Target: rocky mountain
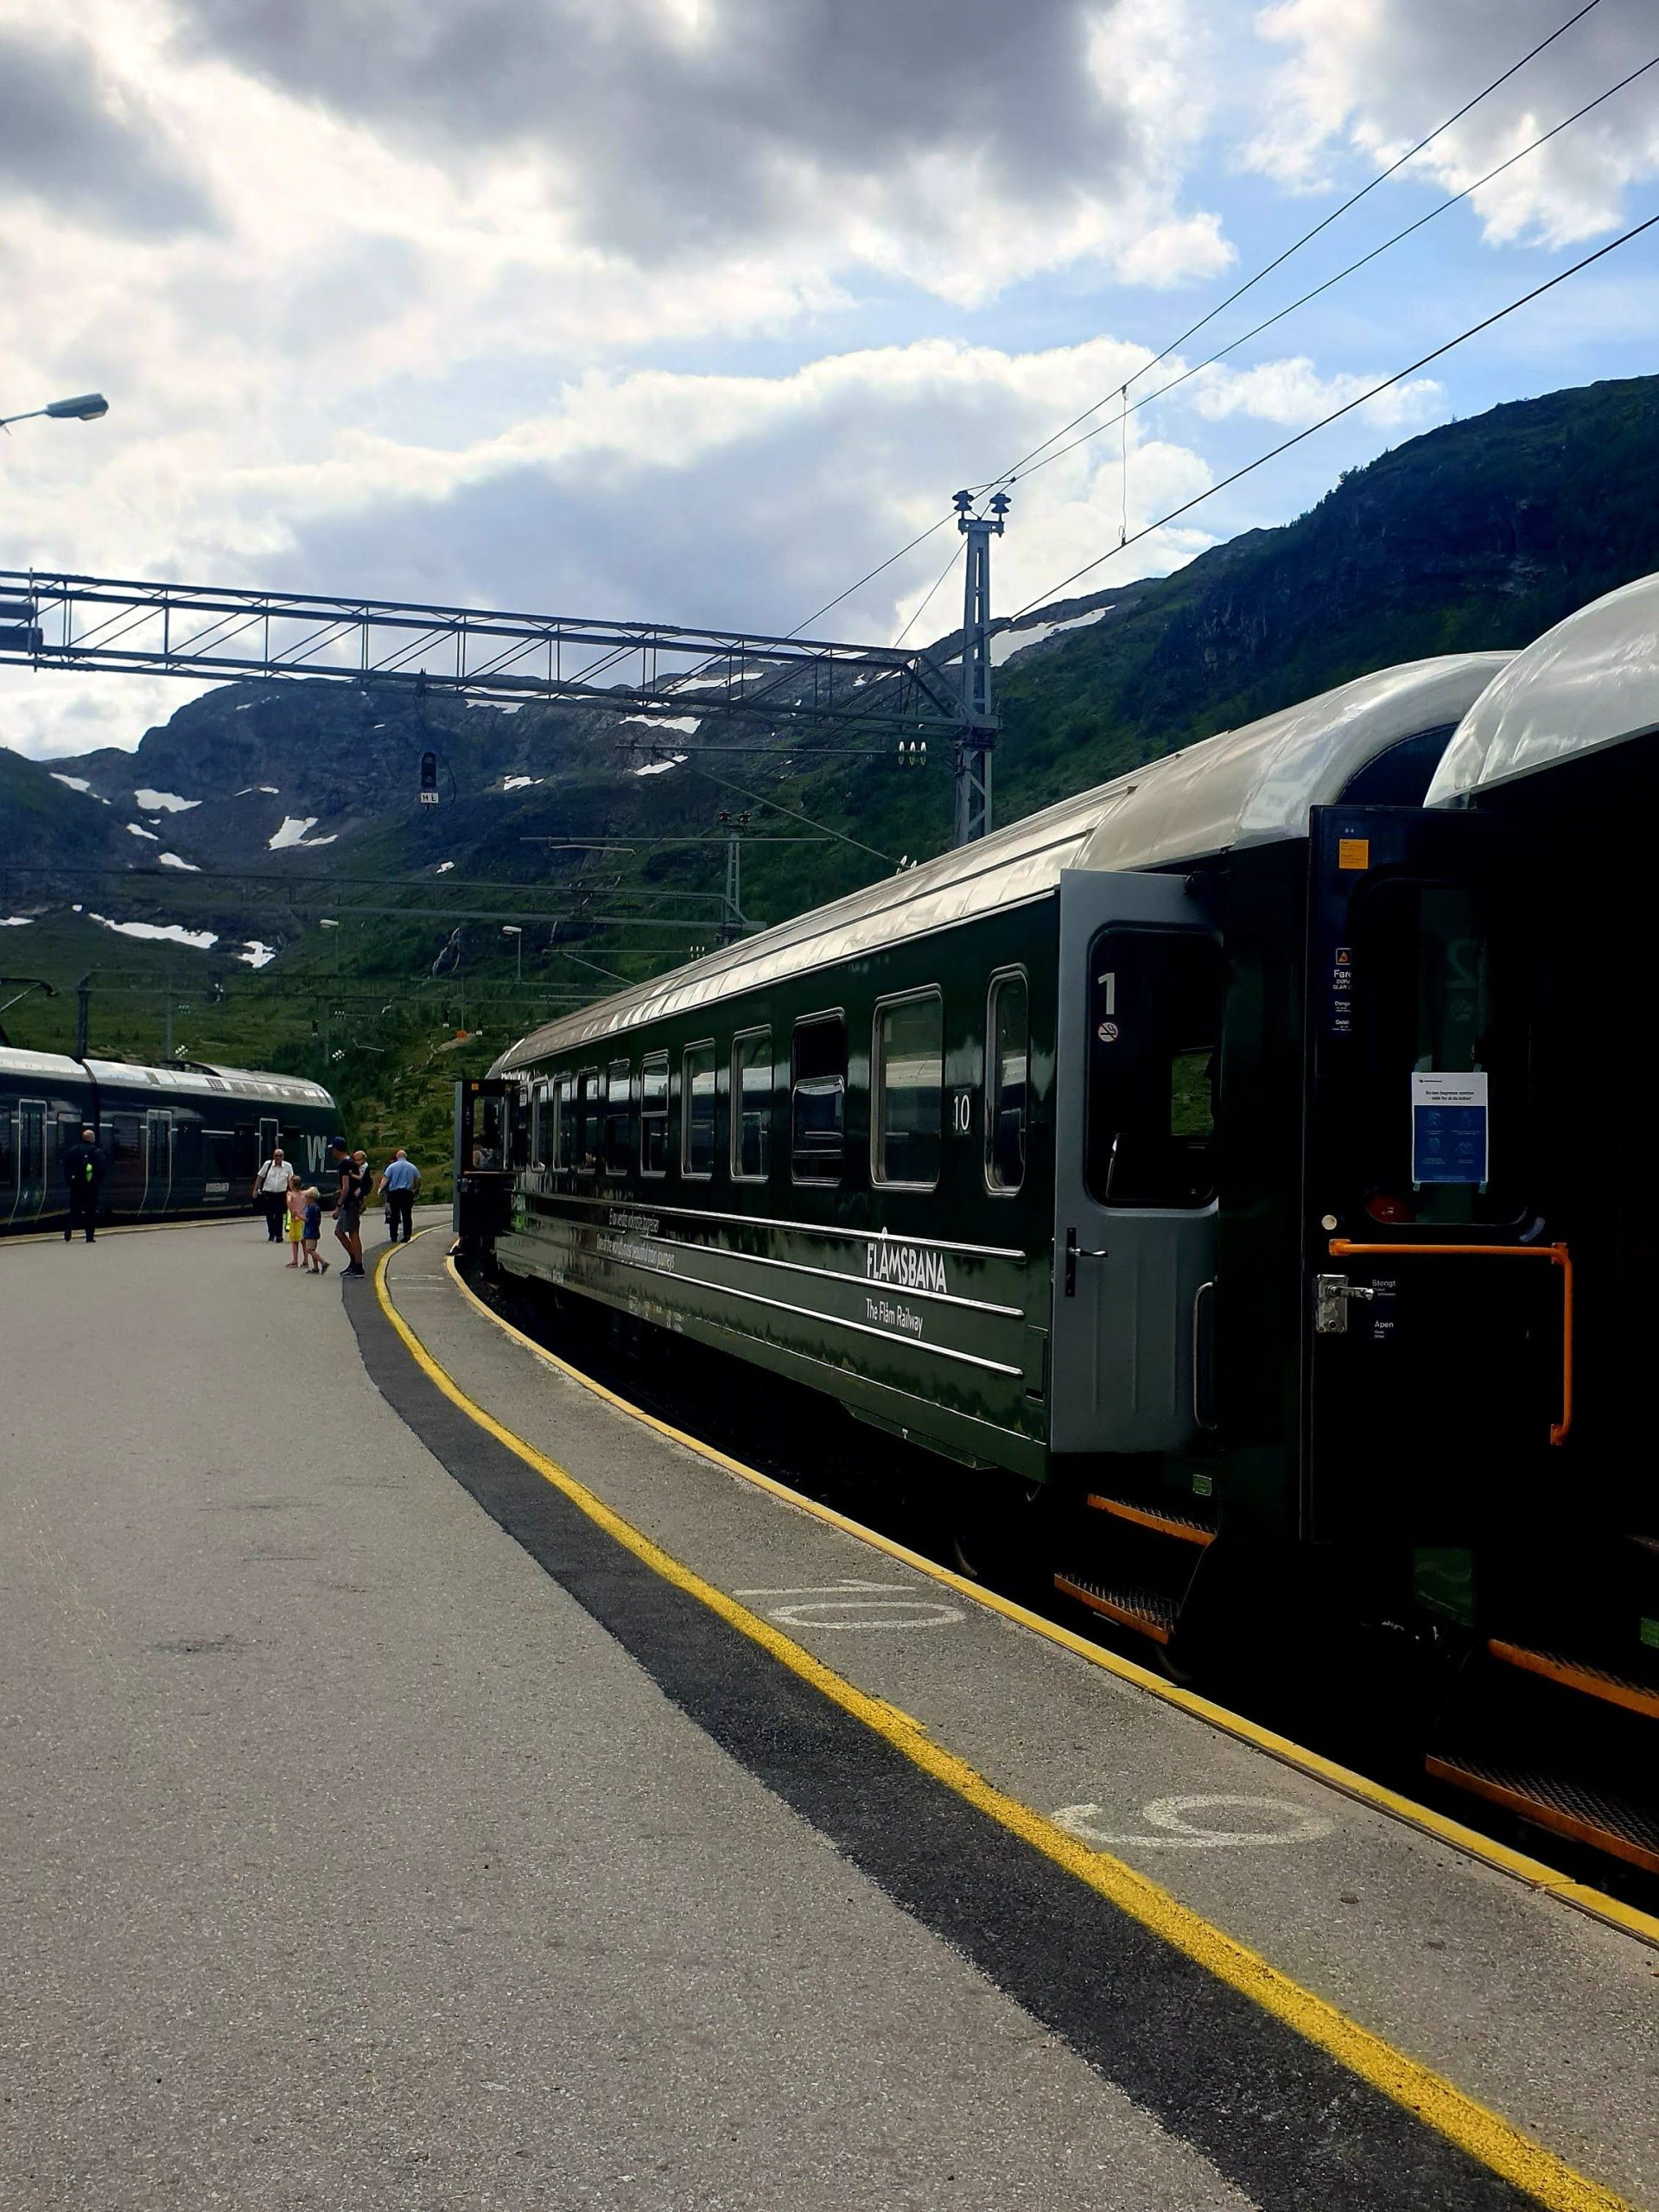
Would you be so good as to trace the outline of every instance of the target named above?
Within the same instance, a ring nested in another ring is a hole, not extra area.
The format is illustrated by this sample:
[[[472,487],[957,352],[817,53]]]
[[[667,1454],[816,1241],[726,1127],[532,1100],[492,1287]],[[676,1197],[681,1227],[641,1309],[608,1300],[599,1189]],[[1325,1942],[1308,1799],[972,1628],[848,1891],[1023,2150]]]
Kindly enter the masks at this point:
[[[231,684],[189,702],[130,753],[112,749],[42,765],[0,750],[0,919],[13,920],[8,960],[25,940],[41,967],[108,959],[111,930],[138,944],[186,945],[228,972],[315,958],[318,918],[357,906],[351,950],[331,959],[376,975],[426,976],[447,950],[452,968],[499,975],[505,964],[569,988],[662,967],[696,934],[692,921],[647,928],[640,915],[717,916],[725,861],[723,814],[750,813],[742,906],[751,923],[774,919],[944,844],[950,812],[947,760],[919,772],[838,751],[832,737],[751,755],[674,755],[674,736],[625,715],[526,703],[516,711],[396,690],[294,682]],[[1563,391],[1430,431],[1346,477],[1306,516],[1217,546],[1179,571],[1044,608],[998,637],[997,818],[1003,822],[1138,762],[1387,663],[1450,649],[1519,645],[1587,599],[1659,565],[1659,510],[1650,494],[1659,439],[1659,377]],[[507,945],[487,916],[534,895],[561,927]],[[765,844],[760,832],[787,833],[778,808],[836,834],[810,844]],[[417,804],[418,759],[429,747],[442,760],[441,804]],[[704,738],[746,741],[744,729],[709,727]],[[632,928],[599,918],[626,908]]]

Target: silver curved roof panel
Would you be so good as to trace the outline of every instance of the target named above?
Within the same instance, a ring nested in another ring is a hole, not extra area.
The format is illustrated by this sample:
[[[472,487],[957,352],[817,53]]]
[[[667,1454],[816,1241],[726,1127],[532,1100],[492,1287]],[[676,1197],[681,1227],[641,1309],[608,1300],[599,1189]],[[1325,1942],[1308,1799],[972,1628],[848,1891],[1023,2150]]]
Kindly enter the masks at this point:
[[[1572,614],[1518,653],[1465,715],[1427,789],[1426,805],[1466,804],[1478,791],[1659,728],[1659,575],[1650,575],[1623,587]]]
[[[923,934],[1052,892],[1063,869],[1147,870],[1192,862],[1235,848],[1306,835],[1309,807],[1335,800],[1362,767],[1405,738],[1457,723],[1507,661],[1504,653],[1446,656],[1386,669],[1242,728],[1224,732],[1036,814],[988,838],[887,879],[543,1027],[510,1047],[492,1071],[499,1074],[564,1050],[877,948],[901,936]]]

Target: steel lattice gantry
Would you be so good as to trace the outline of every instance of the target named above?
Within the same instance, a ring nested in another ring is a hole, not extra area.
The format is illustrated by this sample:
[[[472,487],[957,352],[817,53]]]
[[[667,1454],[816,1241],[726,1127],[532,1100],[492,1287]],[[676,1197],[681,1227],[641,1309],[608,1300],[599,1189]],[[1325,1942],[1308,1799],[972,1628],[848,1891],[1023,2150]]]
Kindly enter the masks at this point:
[[[492,610],[93,577],[33,570],[0,570],[0,665],[240,680],[296,678],[423,688],[489,698],[578,701],[665,720],[734,715],[765,718],[775,729],[834,721],[870,734],[956,733],[964,718],[957,677],[921,652],[658,624],[543,616]]]

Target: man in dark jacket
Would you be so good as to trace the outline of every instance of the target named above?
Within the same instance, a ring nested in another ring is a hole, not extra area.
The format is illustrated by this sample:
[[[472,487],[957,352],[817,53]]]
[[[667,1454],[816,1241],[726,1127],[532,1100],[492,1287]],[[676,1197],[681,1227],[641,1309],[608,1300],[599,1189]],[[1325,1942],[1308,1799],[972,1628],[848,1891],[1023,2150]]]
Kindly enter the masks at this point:
[[[94,1243],[101,1188],[107,1166],[106,1155],[97,1141],[96,1129],[89,1124],[82,1127],[79,1141],[67,1151],[63,1161],[69,1211],[63,1240],[69,1242],[77,1225],[83,1229],[86,1243]]]

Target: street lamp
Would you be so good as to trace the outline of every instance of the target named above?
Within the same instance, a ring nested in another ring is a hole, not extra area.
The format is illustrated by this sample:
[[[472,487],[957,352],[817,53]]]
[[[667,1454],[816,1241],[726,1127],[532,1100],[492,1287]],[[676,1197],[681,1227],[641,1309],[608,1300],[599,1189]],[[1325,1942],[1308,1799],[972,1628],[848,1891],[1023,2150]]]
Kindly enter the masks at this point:
[[[108,402],[101,393],[89,393],[51,403],[42,408],[0,418],[0,429],[9,429],[13,423],[42,417],[89,421],[97,419],[108,413]]]
[[[502,926],[502,935],[513,938],[515,946],[515,979],[518,985],[522,985],[522,939],[523,932],[521,925],[506,925]]]

